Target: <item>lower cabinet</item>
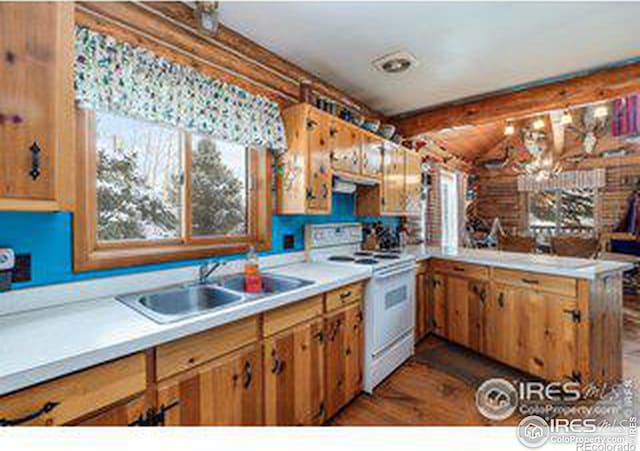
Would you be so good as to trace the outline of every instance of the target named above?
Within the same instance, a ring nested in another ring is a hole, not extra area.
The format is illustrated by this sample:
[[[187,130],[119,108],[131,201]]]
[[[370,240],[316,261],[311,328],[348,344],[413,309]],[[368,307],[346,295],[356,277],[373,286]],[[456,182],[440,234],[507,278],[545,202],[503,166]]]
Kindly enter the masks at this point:
[[[445,285],[445,276],[438,273],[433,273],[431,276],[428,295],[433,313],[432,326],[435,333],[440,336],[446,338],[448,335],[448,330],[447,309]]]
[[[550,381],[555,381],[580,378],[578,367],[578,348],[577,350],[579,320],[576,299],[540,291],[501,284],[496,284],[492,295],[486,304],[485,325],[487,337],[500,337],[500,340],[486,340],[485,353],[498,360]]]
[[[447,337],[454,342],[478,351],[484,347],[483,307],[488,295],[488,282],[453,276],[447,276],[446,285],[446,298],[448,303],[447,326]]]
[[[264,381],[265,425],[315,425],[322,424],[326,416],[324,374],[324,358],[325,342],[322,317],[319,317],[275,335],[264,340]]]
[[[362,391],[363,375],[364,345],[363,315],[361,306],[359,302],[342,310],[327,314],[325,321],[326,371],[326,418],[331,417]]]
[[[262,425],[262,364],[260,344],[256,343],[247,347],[161,382],[158,385],[158,411],[166,410],[164,417],[164,424],[170,426],[186,425],[192,426]]]
[[[416,280],[415,287],[416,293],[415,336],[416,342],[425,337],[427,333],[431,331],[432,319],[431,312],[432,308],[430,296],[430,285],[432,281],[431,275],[427,274],[425,263],[419,265],[416,274]]]

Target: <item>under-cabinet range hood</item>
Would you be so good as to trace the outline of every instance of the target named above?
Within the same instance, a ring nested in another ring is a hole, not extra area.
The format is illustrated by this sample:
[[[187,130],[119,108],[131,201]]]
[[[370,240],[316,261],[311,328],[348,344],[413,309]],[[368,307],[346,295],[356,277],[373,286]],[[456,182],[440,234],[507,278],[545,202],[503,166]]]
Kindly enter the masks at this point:
[[[355,186],[359,185],[369,186],[373,186],[379,184],[378,180],[373,179],[343,172],[334,172],[334,191],[339,192],[347,192],[342,190],[343,188],[336,189],[336,186],[343,186],[349,185],[354,186],[353,190],[351,192],[355,191]]]

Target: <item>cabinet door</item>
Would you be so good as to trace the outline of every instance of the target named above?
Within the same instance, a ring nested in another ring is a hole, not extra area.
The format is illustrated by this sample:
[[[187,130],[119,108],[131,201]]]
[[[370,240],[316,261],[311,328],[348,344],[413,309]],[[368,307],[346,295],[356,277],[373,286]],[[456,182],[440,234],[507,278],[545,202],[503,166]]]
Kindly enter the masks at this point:
[[[364,349],[361,305],[357,303],[347,308],[327,316],[325,322],[326,349],[325,353],[326,377],[326,417],[330,418],[362,391]]]
[[[150,406],[147,402],[145,395],[141,395],[136,397],[129,401],[121,403],[111,407],[103,412],[77,423],[78,426],[122,426],[135,425],[136,422],[144,419]]]
[[[60,3],[30,3],[9,2],[0,4],[0,48],[2,55],[0,62],[0,150],[0,198],[47,201],[56,200],[55,165],[60,152],[70,147],[73,127],[73,81],[72,76],[73,40],[73,5]]]
[[[262,425],[262,364],[259,344],[252,345],[169,379],[158,384],[158,407],[169,406],[178,401],[177,405],[166,412],[165,425],[215,426],[220,425]]]
[[[457,343],[464,346],[469,346],[469,280],[464,278],[453,276],[448,276],[446,287],[446,299],[448,311],[448,338]]]
[[[360,173],[361,157],[361,133],[356,129],[346,125],[339,121],[335,120],[332,124],[329,132],[332,139],[331,152],[331,156],[332,166],[334,170],[358,174]]]
[[[404,151],[397,146],[389,145],[385,148],[384,157],[384,182],[383,211],[390,213],[400,213],[404,212],[404,190],[405,185],[404,162]]]
[[[484,330],[487,338],[484,347],[484,352],[490,357],[509,365],[516,366],[518,358],[516,347],[518,338],[515,320],[516,308],[518,304],[519,293],[517,288],[511,286],[496,283],[485,305],[485,313]]]
[[[330,117],[311,108],[307,121],[309,145],[307,193],[307,206],[310,213],[330,213],[331,207],[331,189],[332,183],[330,146],[332,139],[330,135]]]
[[[346,309],[346,326],[345,330],[346,342],[346,346],[344,351],[346,355],[345,384],[345,390],[347,403],[360,394],[362,390],[363,384],[364,346],[364,327],[362,306],[359,303]]]
[[[448,336],[448,328],[446,294],[446,288],[445,284],[446,280],[446,276],[436,273],[433,276],[431,292],[431,298],[433,305],[433,328],[435,333],[440,336],[447,338]]]
[[[489,289],[489,282],[472,280],[469,282],[468,299],[467,297],[468,305],[468,346],[475,351],[482,352],[485,347],[486,336],[485,329],[485,307],[488,299]]]
[[[379,178],[382,176],[383,154],[384,145],[383,144],[383,140],[369,135],[362,135],[362,175],[369,177]]]
[[[421,177],[422,159],[419,153],[411,150],[405,150],[405,209],[406,213],[414,215],[420,213],[421,198],[422,188]]]
[[[320,318],[295,327],[265,340],[264,348],[265,400],[265,424],[270,425],[312,425],[321,424],[325,417],[324,390],[324,345],[323,320]]]

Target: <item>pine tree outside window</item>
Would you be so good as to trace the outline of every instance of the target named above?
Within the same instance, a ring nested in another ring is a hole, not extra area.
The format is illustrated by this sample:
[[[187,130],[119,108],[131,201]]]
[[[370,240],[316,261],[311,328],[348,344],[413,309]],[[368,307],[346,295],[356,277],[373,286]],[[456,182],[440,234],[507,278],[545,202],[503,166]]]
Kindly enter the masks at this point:
[[[270,249],[271,177],[271,158],[266,150],[217,140],[170,125],[155,123],[108,112],[78,109],[78,170],[82,173],[74,225],[74,266],[79,271],[243,252],[251,245],[261,250]]]
[[[585,233],[592,232],[594,227],[594,201],[595,195],[592,189],[563,189],[542,191],[529,194],[529,228],[533,233],[547,235],[555,235],[565,233]]]

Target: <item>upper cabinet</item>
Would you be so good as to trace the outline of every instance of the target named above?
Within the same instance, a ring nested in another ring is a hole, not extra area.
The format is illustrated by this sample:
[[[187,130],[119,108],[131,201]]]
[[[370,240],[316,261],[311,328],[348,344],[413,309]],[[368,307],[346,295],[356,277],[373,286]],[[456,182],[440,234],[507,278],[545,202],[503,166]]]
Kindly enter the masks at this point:
[[[300,104],[287,109],[282,113],[286,132],[288,150],[277,158],[276,182],[277,190],[277,213],[282,214],[329,214],[331,210],[331,194],[332,182],[331,151],[335,138],[332,128],[331,116],[325,114],[305,104]]]
[[[366,216],[418,214],[420,210],[421,170],[421,159],[420,155],[307,104],[299,104],[284,110],[283,115],[286,130],[288,150],[277,158],[277,214],[330,214],[333,175],[365,182],[358,185],[357,198],[357,214]]]
[[[11,2],[0,5],[0,210],[53,211],[71,208],[73,189],[71,181],[74,141],[73,64],[74,8],[72,3],[31,3]]]

